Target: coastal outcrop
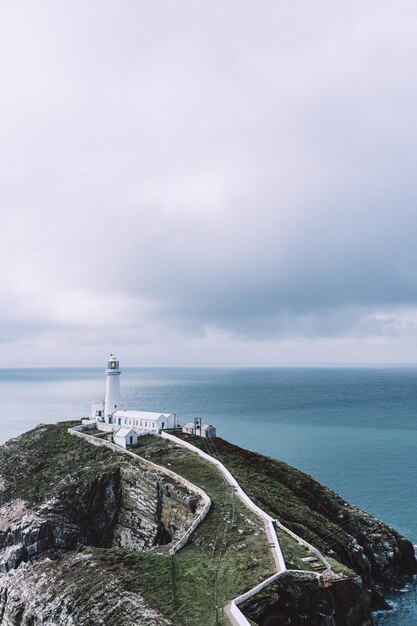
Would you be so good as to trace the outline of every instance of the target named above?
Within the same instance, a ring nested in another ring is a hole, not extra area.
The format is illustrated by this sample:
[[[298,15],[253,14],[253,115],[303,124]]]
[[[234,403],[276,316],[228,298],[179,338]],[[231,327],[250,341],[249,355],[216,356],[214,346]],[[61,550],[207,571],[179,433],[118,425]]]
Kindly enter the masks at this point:
[[[324,554],[339,561],[359,575],[365,586],[372,590],[374,609],[387,607],[382,598],[385,589],[401,588],[404,584],[404,579],[417,574],[417,564],[412,543],[403,537],[391,527],[346,501],[334,492],[304,473],[280,461],[241,448],[216,437],[216,449],[248,495],[263,509],[291,530],[316,547]],[[194,445],[202,445],[197,439],[193,438]]]
[[[65,424],[38,428],[0,448],[0,470],[2,478],[2,490],[0,496],[0,614],[0,624],[89,624],[109,623],[96,620],[82,621],[79,616],[71,623],[63,607],[64,622],[59,621],[54,603],[63,604],[66,597],[69,608],[74,606],[74,594],[65,592],[60,599],[51,600],[51,590],[64,575],[56,559],[88,547],[144,551],[159,550],[180,538],[202,508],[200,498],[181,483],[135,461],[105,448],[97,448],[68,435]],[[95,560],[85,556],[74,558],[70,563],[72,571],[87,566],[92,571]],[[40,583],[33,584],[35,573],[43,572],[45,594],[38,594]],[[143,609],[144,598],[133,598],[130,592],[128,604]],[[46,569],[39,565],[52,559],[57,567]],[[114,600],[123,587],[115,585]],[[46,571],[53,573],[53,579],[46,582]],[[56,616],[49,621],[50,610]],[[149,624],[166,622],[150,620]],[[106,591],[106,604],[111,603]],[[140,623],[147,623],[143,614]],[[72,587],[77,588],[76,578]]]
[[[215,623],[215,607],[220,595],[223,604],[273,573],[262,527],[237,500],[214,468],[191,453],[159,438],[147,436],[140,443],[140,455],[166,467],[210,492],[213,509],[191,537],[191,543],[174,559],[167,553],[202,510],[203,500],[182,479],[167,475],[151,464],[100,446],[94,446],[67,433],[68,423],[39,427],[0,447],[0,626],[92,626],[110,624],[117,626],[169,626],[182,618],[195,626],[209,626]],[[337,575],[321,585],[314,573],[289,572],[242,605],[242,610],[257,626],[370,626],[372,609],[386,606],[382,597],[386,590],[402,586],[406,578],[417,572],[413,546],[395,530],[353,506],[310,477],[281,462],[250,452],[217,438],[212,452],[219,455],[250,497],[264,510],[322,551],[331,562]],[[296,544],[282,545],[287,566],[295,570],[308,569],[308,563]],[[193,437],[192,444],[204,446],[203,441]]]
[[[215,439],[215,451],[231,471],[241,486],[257,505],[299,536],[318,548],[339,570],[338,563],[360,577],[361,584],[337,585],[336,604],[348,610],[339,614],[338,621],[334,622],[334,612],[331,608],[333,601],[328,601],[334,593],[331,587],[323,592],[327,599],[322,605],[321,618],[313,623],[314,610],[307,612],[306,625],[316,623],[325,626],[354,623],[360,625],[369,623],[371,611],[390,608],[384,599],[385,592],[402,588],[405,582],[417,573],[417,563],[412,543],[403,537],[391,527],[347,502],[333,491],[302,472],[280,461],[243,449],[220,438]],[[306,584],[299,587],[299,579],[296,585],[292,581],[290,596],[280,595],[281,601],[275,604],[272,612],[279,613],[283,607],[282,598],[292,596],[289,621],[285,621],[285,611],[280,613],[280,624],[301,624],[294,615],[303,615],[304,595],[311,585]],[[364,622],[354,610],[355,618],[351,617],[353,606],[359,606],[368,615]],[[204,450],[204,441],[186,435],[183,437]],[[273,589],[268,587],[259,603],[254,599],[254,606],[267,605],[265,599]],[[275,586],[282,590],[291,580],[287,577]],[[301,599],[300,610],[294,608],[298,603],[293,601],[297,597]],[[274,624],[266,619],[265,624]],[[289,561],[287,568],[293,567]],[[326,613],[325,606],[331,612]]]

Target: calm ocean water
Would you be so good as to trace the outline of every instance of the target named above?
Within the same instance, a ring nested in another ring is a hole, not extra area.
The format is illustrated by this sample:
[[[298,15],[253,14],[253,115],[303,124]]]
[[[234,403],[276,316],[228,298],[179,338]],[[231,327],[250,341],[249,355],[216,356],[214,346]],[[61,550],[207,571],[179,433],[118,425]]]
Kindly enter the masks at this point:
[[[242,446],[283,460],[314,476],[349,500],[390,524],[417,545],[417,368],[332,368],[203,369],[199,368],[131,368],[123,371],[121,378],[122,401],[126,407],[177,413],[181,421],[199,416],[215,425],[219,435]],[[92,401],[104,396],[104,369],[34,369],[0,370],[1,424],[0,440],[4,441],[29,429],[42,421],[54,421],[88,416]],[[376,616],[376,624],[386,626],[417,626],[417,590],[411,586],[392,598],[396,610]]]

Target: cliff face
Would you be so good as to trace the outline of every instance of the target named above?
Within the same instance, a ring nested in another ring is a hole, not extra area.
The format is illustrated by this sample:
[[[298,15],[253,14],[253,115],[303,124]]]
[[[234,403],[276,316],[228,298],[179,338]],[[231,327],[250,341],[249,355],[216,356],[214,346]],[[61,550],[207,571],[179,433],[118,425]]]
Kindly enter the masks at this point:
[[[121,484],[120,503],[112,541],[113,546],[141,551],[148,550],[154,547],[168,544],[179,539],[192,522],[197,511],[201,510],[201,504],[198,498],[193,494],[188,493],[180,484],[166,477],[162,478],[153,471],[142,467],[139,473],[134,466],[127,464],[121,468]]]
[[[211,563],[214,553],[220,563],[223,548],[208,540],[204,533],[211,529],[216,537],[236,534],[243,546],[262,532],[255,522],[253,537],[240,528],[248,514],[227,515],[227,498],[231,497],[226,485],[211,476],[214,468],[195,463],[199,486],[211,485],[214,501],[206,525],[193,535],[192,544],[178,554],[176,563],[166,556],[170,545],[180,537],[201,509],[203,503],[181,483],[135,460],[102,447],[95,447],[67,433],[68,423],[36,429],[0,448],[0,626],[91,626],[111,624],[115,626],[169,626],[183,603],[178,597],[201,565],[203,555]],[[370,609],[383,606],[383,588],[403,585],[404,576],[413,575],[417,569],[412,545],[391,528],[348,503],[310,477],[282,463],[239,448],[216,438],[216,447],[225,463],[251,498],[261,507],[331,557],[346,565],[360,576],[340,579],[322,588],[313,577],[292,573],[277,581],[244,605],[247,615],[259,626],[287,625],[300,626],[368,626],[371,622]],[[188,477],[195,456],[154,437],[141,443],[140,453]],[[210,626],[216,591],[210,592],[211,578],[206,575],[206,588],[186,597],[188,604],[198,606],[204,590],[204,601],[209,608],[203,620],[194,620],[193,626]],[[236,577],[241,570],[252,572],[253,562],[240,557],[240,551],[232,540],[227,550],[236,554],[228,563],[228,576]],[[203,445],[197,438],[192,443]]]
[[[116,557],[106,563],[98,553],[87,553],[71,554],[57,561],[44,560],[33,564],[23,563],[7,576],[0,576],[0,624],[7,626],[108,626],[169,626],[173,623],[157,610],[151,607],[137,588],[125,576],[121,570]]]
[[[70,551],[79,550],[86,546],[110,549],[114,547],[142,551],[156,550],[180,538],[201,509],[203,502],[180,483],[105,448],[96,448],[67,434],[65,425],[36,429],[0,449],[0,469],[2,477],[2,491],[0,497],[0,576],[0,624],[96,624],[109,622],[92,620],[82,621],[79,615],[74,622],[69,621],[68,611],[74,610],[74,592],[65,590],[58,598],[54,589],[60,580],[68,578],[59,566],[49,570],[53,579],[47,577],[38,562],[61,557]],[[125,597],[128,606],[137,606],[132,615],[141,614],[141,623],[148,623],[142,610],[146,603],[137,591]],[[92,570],[95,560],[83,554],[65,565],[74,571],[87,566]],[[117,594],[124,589],[105,580],[106,605],[118,604]],[[36,579],[38,571],[43,571],[44,586]],[[149,624],[166,623],[149,617]],[[47,477],[37,476],[36,467]],[[57,614],[58,604],[63,615]],[[28,564],[37,562],[34,568]],[[109,597],[108,588],[113,590]]]
[[[162,483],[159,476],[151,471],[123,465],[81,485],[66,486],[58,497],[49,499],[33,510],[21,499],[12,500],[0,507],[0,572],[6,572],[17,567],[21,562],[55,556],[84,546],[117,547],[142,551],[167,544],[180,538],[192,521],[196,512],[200,507],[199,500],[174,481],[166,480]]]
[[[241,607],[247,616],[259,626],[284,626],[288,625],[299,626],[371,626],[372,622],[369,613],[369,595],[364,587],[359,583],[352,580],[341,580],[326,587],[320,587],[317,580],[310,579],[294,574],[290,574],[284,578],[280,579]]]
[[[415,555],[413,545],[392,528],[370,515],[353,506],[341,501],[339,505],[339,511],[329,512],[329,521],[340,528],[344,536],[332,547],[341,560],[358,572],[366,583],[377,588],[386,586],[390,588],[403,586],[404,576],[414,575],[417,571]],[[326,545],[326,541],[322,542]]]

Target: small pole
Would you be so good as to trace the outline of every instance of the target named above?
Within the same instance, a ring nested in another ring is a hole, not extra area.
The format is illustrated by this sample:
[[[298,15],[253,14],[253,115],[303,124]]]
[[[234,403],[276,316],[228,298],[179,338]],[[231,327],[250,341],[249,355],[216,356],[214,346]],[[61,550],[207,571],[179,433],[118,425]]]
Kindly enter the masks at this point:
[[[176,580],[175,559],[175,553],[171,555],[171,568],[172,590],[172,594],[173,608],[175,614],[176,612]]]
[[[219,624],[218,603],[218,568],[215,568],[214,593],[215,591],[215,622],[217,626]]]

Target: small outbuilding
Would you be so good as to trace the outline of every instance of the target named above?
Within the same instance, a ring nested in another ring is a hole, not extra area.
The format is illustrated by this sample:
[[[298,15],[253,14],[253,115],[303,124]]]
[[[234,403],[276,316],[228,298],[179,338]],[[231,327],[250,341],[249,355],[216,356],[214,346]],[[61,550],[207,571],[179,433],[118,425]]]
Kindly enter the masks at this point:
[[[103,422],[104,420],[104,412],[105,408],[104,403],[104,399],[99,401],[92,404],[91,419],[94,420]]]
[[[216,429],[213,425],[207,424],[203,424],[201,428],[201,436],[206,437],[216,437]]]
[[[121,447],[126,449],[128,445],[132,446],[136,446],[138,441],[138,437],[137,433],[133,430],[127,427],[121,427],[114,431],[113,436],[113,440],[115,444]]]
[[[195,434],[196,426],[197,425],[193,422],[186,422],[182,427],[182,433],[187,434]]]
[[[213,425],[207,424],[203,424],[200,428],[200,424],[193,422],[188,422],[182,426],[182,433],[195,435],[207,438],[212,437],[216,437],[216,429]]]

